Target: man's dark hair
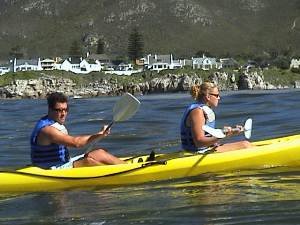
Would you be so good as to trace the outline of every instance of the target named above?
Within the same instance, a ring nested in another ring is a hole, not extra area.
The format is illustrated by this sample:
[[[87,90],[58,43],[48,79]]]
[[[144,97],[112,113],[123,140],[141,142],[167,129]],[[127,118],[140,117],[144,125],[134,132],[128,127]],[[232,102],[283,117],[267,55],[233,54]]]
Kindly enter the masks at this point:
[[[67,96],[62,93],[56,92],[48,94],[47,98],[48,106],[48,107],[53,109],[55,106],[57,102],[62,103],[67,103],[68,101],[68,100]]]

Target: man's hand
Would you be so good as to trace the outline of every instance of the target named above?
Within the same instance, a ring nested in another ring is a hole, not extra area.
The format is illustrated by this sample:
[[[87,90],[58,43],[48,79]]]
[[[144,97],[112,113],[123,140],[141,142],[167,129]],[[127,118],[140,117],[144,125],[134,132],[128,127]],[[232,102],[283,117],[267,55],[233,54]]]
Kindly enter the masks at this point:
[[[99,132],[99,134],[103,135],[105,137],[109,135],[110,133],[110,129],[111,128],[107,129],[108,125],[104,125],[103,127]]]

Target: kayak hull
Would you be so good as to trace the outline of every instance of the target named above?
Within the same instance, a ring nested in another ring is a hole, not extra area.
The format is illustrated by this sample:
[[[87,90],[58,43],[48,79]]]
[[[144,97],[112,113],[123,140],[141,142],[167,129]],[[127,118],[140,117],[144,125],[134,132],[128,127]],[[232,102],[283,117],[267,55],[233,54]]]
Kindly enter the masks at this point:
[[[7,171],[0,172],[0,193],[34,192],[45,191],[52,191],[65,189],[88,188],[122,185],[128,185],[155,181],[189,177],[195,176],[207,173],[227,172],[255,169],[260,169],[285,166],[292,167],[300,166],[300,134],[286,137],[267,140],[252,143],[255,147],[251,148],[221,153],[195,154],[182,151],[174,153],[157,155],[153,161],[147,161],[148,156],[126,157],[127,164],[100,166],[79,168],[56,170],[47,170],[35,167],[29,167],[17,170]]]

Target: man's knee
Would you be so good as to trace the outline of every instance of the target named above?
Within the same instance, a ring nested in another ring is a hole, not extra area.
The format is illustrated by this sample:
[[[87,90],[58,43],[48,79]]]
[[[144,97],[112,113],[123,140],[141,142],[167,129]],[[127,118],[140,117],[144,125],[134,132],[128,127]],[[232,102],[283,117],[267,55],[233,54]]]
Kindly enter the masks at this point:
[[[102,164],[104,159],[107,157],[108,153],[103,149],[96,149],[98,150],[94,150],[90,152],[85,155],[86,162],[91,165],[97,165]]]
[[[251,143],[248,141],[243,141],[241,142],[243,147],[245,148],[249,148],[252,147]]]
[[[107,151],[104,149],[95,149],[97,150],[93,150],[85,154],[86,157],[92,157],[93,159],[93,156],[98,155],[102,155],[107,154]]]

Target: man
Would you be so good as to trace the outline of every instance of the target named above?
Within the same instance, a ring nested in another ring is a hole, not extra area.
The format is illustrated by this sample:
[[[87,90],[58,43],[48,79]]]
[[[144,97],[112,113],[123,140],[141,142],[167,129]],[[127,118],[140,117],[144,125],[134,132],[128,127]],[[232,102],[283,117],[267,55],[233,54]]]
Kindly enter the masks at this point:
[[[70,158],[69,155],[68,147],[79,148],[83,147],[98,139],[106,137],[110,133],[110,129],[106,131],[107,126],[105,126],[97,133],[89,135],[71,136],[64,125],[68,112],[68,99],[64,94],[55,92],[47,96],[48,106],[48,114],[40,119],[37,123],[31,135],[31,160],[33,165],[44,168],[58,169],[88,166],[93,166],[107,164],[120,164],[125,162],[114,156],[102,149],[97,149],[81,155]]]

